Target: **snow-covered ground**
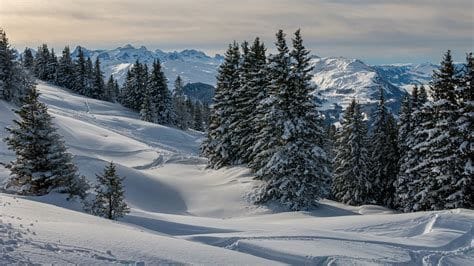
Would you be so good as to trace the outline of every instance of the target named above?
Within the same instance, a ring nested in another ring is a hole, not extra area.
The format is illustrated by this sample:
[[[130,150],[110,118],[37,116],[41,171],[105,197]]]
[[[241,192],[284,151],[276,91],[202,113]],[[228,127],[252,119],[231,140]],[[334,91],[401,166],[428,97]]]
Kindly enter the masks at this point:
[[[378,264],[473,265],[474,257],[473,237],[474,211],[462,209],[445,211],[398,214],[378,206],[351,207],[324,199],[320,207],[310,212],[284,212],[275,207],[257,207],[250,203],[248,193],[256,183],[246,168],[239,167],[216,170],[205,169],[205,159],[198,157],[198,147],[203,135],[199,132],[183,131],[141,121],[136,114],[118,105],[78,96],[56,87],[40,83],[41,100],[47,104],[56,124],[73,154],[81,172],[92,182],[108,160],[117,162],[119,175],[125,176],[126,199],[133,212],[119,221],[111,221],[82,213],[79,202],[66,202],[64,195],[54,194],[41,197],[21,197],[0,193],[0,264],[18,263],[145,264],[165,263],[270,265],[279,264],[340,264],[365,265]],[[9,104],[0,101],[0,138],[6,135],[4,128],[15,117]],[[12,161],[13,155],[2,141],[0,145],[0,162]],[[0,182],[5,182],[9,172],[0,165]]]

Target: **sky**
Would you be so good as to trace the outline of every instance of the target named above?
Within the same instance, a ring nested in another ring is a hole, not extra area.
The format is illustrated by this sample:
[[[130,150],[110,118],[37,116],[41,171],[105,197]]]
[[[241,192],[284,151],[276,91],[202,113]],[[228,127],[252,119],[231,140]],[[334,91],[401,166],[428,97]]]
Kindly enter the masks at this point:
[[[340,56],[362,59],[369,64],[439,62],[446,49],[452,49],[455,61],[463,61],[466,52],[474,50],[474,0],[262,0],[68,0],[0,0],[0,26],[6,31],[12,45],[18,49],[26,47],[36,47],[43,43],[60,50],[66,45],[73,47],[80,45],[94,49],[110,49],[129,44],[168,51],[190,48],[202,50],[209,54],[222,53],[231,41],[252,40],[257,36],[262,37],[271,53],[275,33],[282,28],[290,38],[296,29],[300,28],[306,45],[313,54],[320,56]]]

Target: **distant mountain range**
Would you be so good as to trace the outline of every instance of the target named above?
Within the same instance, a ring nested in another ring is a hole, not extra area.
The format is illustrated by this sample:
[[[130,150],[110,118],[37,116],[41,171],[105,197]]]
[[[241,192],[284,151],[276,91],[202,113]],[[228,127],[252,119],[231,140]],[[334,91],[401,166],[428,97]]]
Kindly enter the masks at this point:
[[[313,55],[311,63],[314,67],[312,80],[317,87],[314,92],[320,99],[320,106],[330,121],[337,121],[341,112],[353,98],[363,104],[366,112],[370,112],[379,97],[380,88],[382,88],[387,99],[387,103],[390,109],[394,114],[398,113],[401,99],[406,91],[415,84],[429,84],[433,70],[438,66],[430,63],[420,64],[404,64],[368,65],[360,60],[341,57],[329,57],[323,58]],[[201,51],[190,49],[181,51],[165,52],[159,49],[152,51],[143,46],[138,49],[129,44],[110,50],[91,50],[83,47],[84,54],[94,60],[98,57],[101,61],[104,73],[108,77],[111,73],[121,84],[125,79],[127,71],[136,60],[151,65],[154,60],[159,59],[162,65],[171,90],[175,79],[179,74],[185,83],[192,83],[186,87],[186,93],[190,96],[205,102],[210,102],[213,96],[218,66],[222,63],[224,58],[220,55],[210,56]],[[78,48],[77,46],[72,53],[73,57],[77,56]]]

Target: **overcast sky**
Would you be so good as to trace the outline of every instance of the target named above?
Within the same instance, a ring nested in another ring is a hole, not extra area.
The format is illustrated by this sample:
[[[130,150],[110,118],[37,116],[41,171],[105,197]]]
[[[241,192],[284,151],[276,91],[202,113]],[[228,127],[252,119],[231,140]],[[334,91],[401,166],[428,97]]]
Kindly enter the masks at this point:
[[[148,49],[177,50],[192,48],[203,50],[210,54],[221,53],[232,40],[251,40],[256,36],[261,36],[269,47],[273,46],[275,32],[281,28],[290,36],[297,28],[301,28],[305,44],[315,54],[321,56],[342,56],[359,58],[371,64],[403,62],[438,62],[446,49],[452,49],[457,60],[462,62],[465,52],[474,50],[474,0],[468,0],[278,0],[101,0],[0,0],[0,26],[5,29],[14,47],[22,49],[26,46],[35,47],[44,42],[58,49],[67,44],[72,46],[81,45],[91,48],[114,48],[128,43],[138,46],[145,45]]]

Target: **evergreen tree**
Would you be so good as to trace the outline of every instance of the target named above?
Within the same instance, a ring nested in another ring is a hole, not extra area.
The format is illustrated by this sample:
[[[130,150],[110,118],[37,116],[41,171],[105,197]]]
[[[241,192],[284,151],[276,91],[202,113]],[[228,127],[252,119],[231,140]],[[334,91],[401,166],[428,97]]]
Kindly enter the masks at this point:
[[[57,77],[58,61],[57,57],[55,54],[54,49],[51,49],[51,51],[49,55],[49,58],[47,66],[47,80],[53,82],[51,83],[57,84]]]
[[[293,210],[301,210],[316,205],[318,200],[325,192],[325,184],[330,177],[328,159],[323,147],[324,138],[323,129],[313,98],[310,94],[314,88],[310,84],[312,68],[309,63],[309,52],[303,45],[300,30],[296,31],[293,41],[293,49],[289,55],[282,30],[277,33],[277,47],[279,54],[271,61],[275,63],[271,67],[274,73],[272,83],[274,87],[271,91],[275,101],[268,115],[270,119],[266,123],[273,123],[277,131],[274,131],[275,145],[272,149],[272,155],[268,161],[257,173],[257,178],[265,182],[257,193],[257,203],[272,201],[277,201]]]
[[[124,190],[122,183],[124,179],[118,176],[116,172],[116,168],[114,163],[110,161],[110,164],[106,166],[102,175],[97,175],[98,184],[95,187],[96,196],[90,207],[86,207],[93,215],[100,216],[108,219],[115,220],[126,215],[130,211],[125,201]]]
[[[235,101],[232,96],[233,92],[239,88],[239,68],[240,54],[238,45],[235,41],[228,49],[225,54],[224,62],[220,65],[217,78],[217,84],[213,100],[213,104],[211,108],[210,123],[207,134],[207,138],[203,143],[202,149],[203,155],[207,157],[209,166],[216,169],[227,165],[231,165],[235,161],[236,147],[232,145],[232,132],[229,130],[230,126],[230,118],[235,111]]]
[[[406,140],[412,129],[412,99],[408,93],[406,93],[402,101],[399,115],[398,128],[399,128],[398,135],[398,147],[401,158],[405,154],[408,148],[407,145]],[[416,90],[417,92],[417,87]]]
[[[34,65],[34,58],[32,52],[30,48],[25,48],[23,55],[23,62],[22,60],[23,67],[30,71],[33,71]]]
[[[186,123],[188,128],[192,128],[194,124],[193,122],[195,110],[193,101],[192,100],[190,97],[187,97],[185,101],[186,115]]]
[[[70,50],[68,46],[66,46],[63,51],[62,54],[61,58],[59,60],[57,70],[57,85],[65,87],[71,89],[74,87],[75,80],[74,79],[75,70],[74,68],[74,64],[71,57]]]
[[[154,109],[155,109],[155,122],[160,124],[169,125],[175,125],[175,116],[173,108],[173,104],[170,91],[168,89],[167,84],[167,80],[161,68],[161,63],[157,60],[153,64],[153,68],[150,74],[147,85],[147,93],[149,96]]]
[[[147,86],[146,82],[148,73],[145,67],[137,60],[135,63],[127,73],[126,81],[122,90],[122,104],[126,107],[136,111],[140,111],[143,102],[144,96],[147,90]]]
[[[383,93],[383,89],[380,89],[380,100],[375,113],[375,120],[372,133],[370,139],[370,167],[371,171],[370,176],[373,183],[373,199],[379,204],[390,207],[393,206],[393,200],[395,187],[393,185],[396,179],[398,172],[398,165],[399,161],[397,137],[395,120],[385,107],[385,101]]]
[[[35,62],[34,71],[36,77],[42,80],[47,80],[50,76],[50,68],[49,66],[51,58],[49,50],[46,44],[41,45],[43,46],[38,47],[38,50],[36,54],[34,62]]]
[[[473,87],[474,81],[474,75],[473,71],[474,59],[471,52],[466,56],[466,62],[456,90],[456,94],[459,107],[458,112],[459,117],[456,121],[456,135],[458,139],[456,153],[457,158],[456,163],[456,170],[457,176],[451,182],[452,191],[448,197],[446,206],[449,208],[474,208],[474,183],[473,179],[474,173],[472,162],[472,158],[474,158],[474,91]]]
[[[255,120],[257,116],[257,107],[263,99],[261,92],[264,90],[267,84],[265,75],[266,65],[265,47],[257,37],[249,49],[247,42],[242,43],[242,55],[240,71],[240,87],[234,92],[232,97],[235,98],[236,111],[233,115],[234,119],[231,125],[231,129],[234,133],[233,141],[235,146],[239,148],[236,157],[241,161],[237,162],[249,164],[253,159],[252,147],[256,146],[256,138],[259,129],[256,125]]]
[[[104,99],[111,102],[116,102],[119,91],[118,90],[118,84],[116,84],[116,82],[112,74],[110,76],[105,87],[105,92]]]
[[[188,128],[188,115],[189,115],[186,108],[186,99],[183,90],[183,83],[181,77],[178,75],[175,81],[173,95],[173,103],[174,109],[176,116],[176,126],[179,128],[184,130]]]
[[[193,129],[199,131],[204,131],[203,123],[202,110],[202,105],[198,100],[195,104],[194,120],[194,124]]]
[[[367,127],[363,119],[359,104],[354,99],[346,109],[341,123],[341,127],[336,134],[334,168],[334,177],[332,187],[332,193],[335,199],[341,202],[352,205],[358,205],[367,204],[372,202],[372,185],[369,178],[369,167],[368,163],[369,159],[367,137]]]
[[[87,77],[86,62],[83,51],[81,47],[78,47],[78,52],[77,59],[75,63],[74,80],[74,85],[72,89],[77,92],[77,93],[82,94],[86,91],[88,85],[87,81]]]
[[[105,99],[105,92],[106,94],[104,80],[103,76],[103,72],[101,71],[100,62],[98,58],[96,58],[93,70],[92,86],[91,88],[89,97],[91,97],[95,99]]]
[[[35,89],[31,89],[24,101],[24,105],[16,112],[21,119],[20,121],[14,120],[15,127],[6,128],[10,134],[5,140],[11,150],[15,150],[16,158],[8,167],[11,169],[11,178],[8,183],[7,187],[15,189],[18,193],[24,194],[43,195],[48,193],[53,190],[70,194],[71,197],[76,195],[84,198],[88,186],[84,179],[78,176],[76,167],[72,161],[72,156],[67,151],[61,136],[56,131],[52,122],[52,117],[48,114],[46,105],[38,101],[38,93]]]
[[[140,112],[140,116],[141,120],[149,122],[155,122],[156,120],[156,111],[153,103],[150,98],[151,98],[149,94],[147,92],[144,97]]]
[[[80,92],[81,94],[86,96],[88,97],[92,97],[93,95],[94,75],[94,67],[92,61],[90,57],[88,57],[85,64],[86,74],[86,85],[84,89],[84,91]]]
[[[5,32],[0,27],[0,99],[3,99],[7,101],[12,101],[17,104],[19,104],[23,98],[34,85],[34,81],[21,65],[15,60],[16,56],[14,50],[10,48],[9,42]]]

